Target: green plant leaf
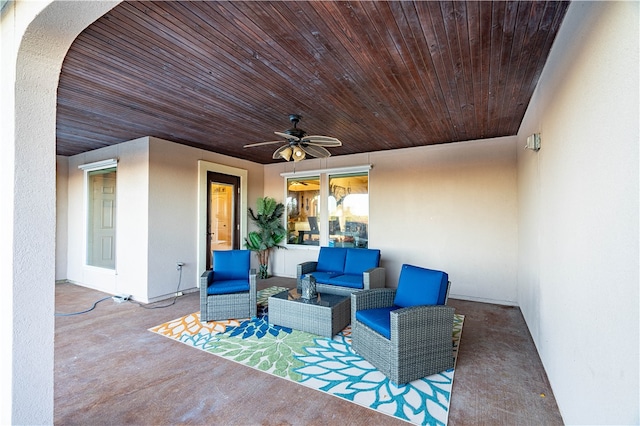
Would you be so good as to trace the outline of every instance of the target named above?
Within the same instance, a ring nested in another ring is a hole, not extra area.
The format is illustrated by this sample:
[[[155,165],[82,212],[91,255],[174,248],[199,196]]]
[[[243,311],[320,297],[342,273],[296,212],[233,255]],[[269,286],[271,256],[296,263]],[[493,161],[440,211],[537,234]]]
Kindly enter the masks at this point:
[[[279,203],[273,197],[261,197],[257,199],[255,212],[252,208],[248,208],[249,217],[259,230],[251,231],[245,239],[245,247],[250,250],[258,252],[269,251],[273,248],[287,248],[280,244],[285,240],[287,232],[283,224],[282,217],[285,211],[285,207],[283,203]],[[268,255],[263,258],[267,259]]]

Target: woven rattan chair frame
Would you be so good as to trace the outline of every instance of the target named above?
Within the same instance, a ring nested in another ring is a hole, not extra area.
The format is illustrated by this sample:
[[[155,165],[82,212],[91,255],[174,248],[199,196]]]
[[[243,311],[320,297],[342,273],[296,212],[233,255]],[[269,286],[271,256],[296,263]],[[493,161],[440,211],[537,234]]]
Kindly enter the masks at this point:
[[[382,267],[375,267],[363,272],[363,289],[327,284],[317,282],[316,287],[318,292],[339,295],[348,296],[354,292],[364,290],[376,288],[384,288],[386,282],[385,269]],[[297,265],[297,269],[296,273],[297,277],[297,287],[300,292],[301,290],[302,276],[309,273],[316,271],[318,261],[307,261]]]
[[[249,276],[249,291],[228,294],[212,295],[207,294],[207,289],[209,281],[211,271],[205,271],[200,278],[200,319],[202,322],[218,320],[245,318],[255,318],[257,315],[257,282],[256,269],[251,269]]]
[[[351,294],[352,349],[372,364],[393,382],[399,385],[453,368],[454,364],[452,339],[454,308],[444,305],[419,306],[399,309],[391,312],[391,338],[388,339],[356,319],[357,310],[379,308],[392,306],[395,295],[395,289],[372,289]]]

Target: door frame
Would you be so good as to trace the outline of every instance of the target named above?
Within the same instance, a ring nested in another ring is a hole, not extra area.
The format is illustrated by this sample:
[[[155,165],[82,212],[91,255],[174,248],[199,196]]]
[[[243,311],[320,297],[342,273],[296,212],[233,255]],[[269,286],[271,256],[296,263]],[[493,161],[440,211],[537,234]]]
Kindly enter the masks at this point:
[[[231,224],[230,228],[231,236],[231,245],[232,249],[241,249],[240,230],[240,225],[239,223],[241,214],[240,207],[240,178],[237,176],[208,171],[207,176],[207,246],[212,247],[211,237],[214,233],[211,233],[211,215],[212,197],[211,188],[213,184],[221,184],[231,186],[234,192],[231,195],[232,204],[231,209]],[[206,251],[206,265],[211,265],[211,250],[210,248]]]
[[[248,183],[248,170],[236,168],[203,160],[198,160],[198,215],[197,238],[197,265],[198,277],[206,270],[207,236],[207,202],[208,180],[207,176],[208,172],[218,173],[240,177],[240,192],[239,196],[240,206],[240,213],[239,217],[240,231],[239,235],[241,247],[247,234],[247,215],[242,213],[247,211],[248,205],[247,201]],[[200,281],[198,278],[198,287]]]

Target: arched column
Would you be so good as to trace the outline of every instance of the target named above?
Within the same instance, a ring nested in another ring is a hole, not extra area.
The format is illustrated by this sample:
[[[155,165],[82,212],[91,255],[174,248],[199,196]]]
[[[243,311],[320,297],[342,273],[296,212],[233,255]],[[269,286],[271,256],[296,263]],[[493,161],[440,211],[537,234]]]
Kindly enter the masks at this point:
[[[55,293],[56,162],[55,151],[56,94],[60,70],[68,48],[81,31],[120,2],[96,2],[43,1],[39,2],[9,2],[0,15],[2,36],[2,76],[0,83],[2,98],[2,141],[0,147],[0,196],[2,200],[0,251],[3,263],[0,273],[3,295],[0,299],[0,318],[6,341],[2,343],[0,351],[3,361],[0,365],[0,424],[53,424],[54,297]]]

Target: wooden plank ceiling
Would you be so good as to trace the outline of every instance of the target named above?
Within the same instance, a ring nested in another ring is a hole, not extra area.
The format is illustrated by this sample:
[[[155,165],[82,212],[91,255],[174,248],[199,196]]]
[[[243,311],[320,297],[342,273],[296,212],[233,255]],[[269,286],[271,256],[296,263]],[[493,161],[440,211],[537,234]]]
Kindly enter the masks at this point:
[[[73,43],[64,61],[59,83],[57,103],[57,154],[67,156],[148,135],[264,164],[280,161],[270,158],[279,144],[243,149],[245,144],[279,139],[272,133],[290,128],[289,113],[299,113],[304,117],[298,126],[310,133],[340,138],[344,146],[329,149],[333,156],[512,135],[516,134],[569,3],[544,1],[447,2],[425,1],[298,1],[284,2],[242,1],[146,2],[123,2],[88,27]]]

